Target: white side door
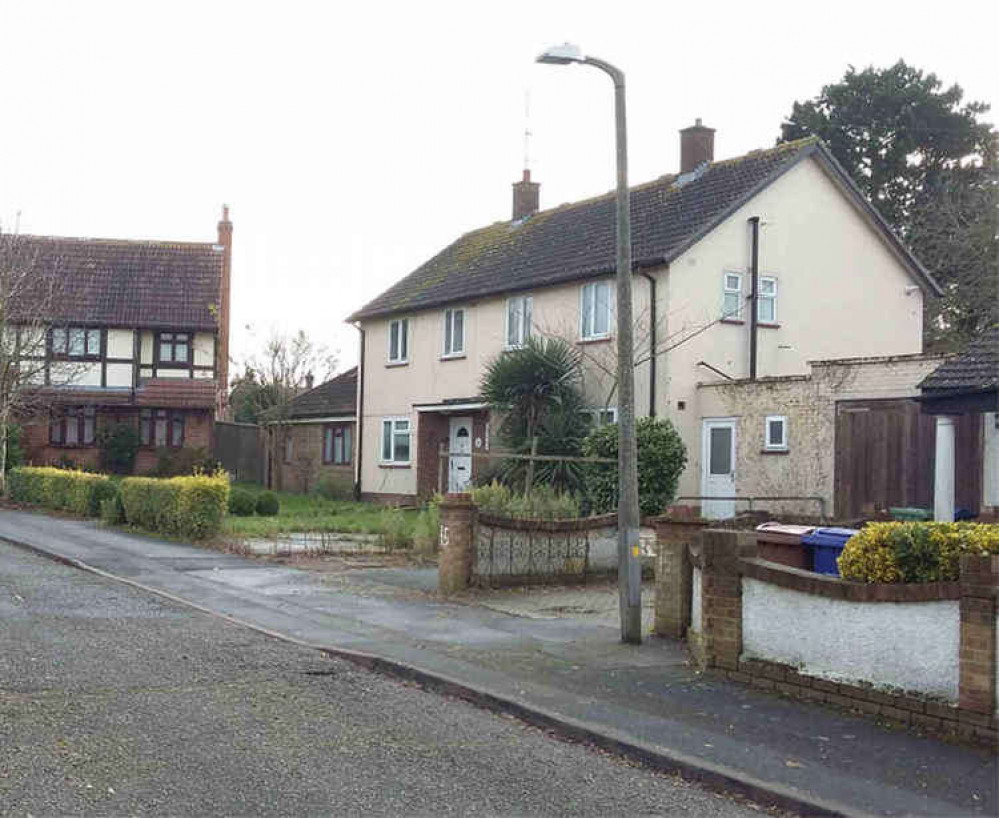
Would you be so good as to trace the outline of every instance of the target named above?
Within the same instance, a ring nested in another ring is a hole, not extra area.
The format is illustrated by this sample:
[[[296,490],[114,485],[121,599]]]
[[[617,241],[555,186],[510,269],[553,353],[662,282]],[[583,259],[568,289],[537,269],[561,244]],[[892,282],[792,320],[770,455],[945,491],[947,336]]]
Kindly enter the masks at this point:
[[[449,468],[448,491],[452,493],[458,493],[466,491],[471,481],[472,423],[472,417],[452,417],[450,422],[449,453]]]
[[[704,419],[703,424],[702,447],[702,495],[708,497],[734,497],[736,493],[735,470],[736,436],[736,421],[730,417],[721,419]],[[702,517],[714,519],[730,518],[735,516],[736,504],[734,500],[702,500]]]

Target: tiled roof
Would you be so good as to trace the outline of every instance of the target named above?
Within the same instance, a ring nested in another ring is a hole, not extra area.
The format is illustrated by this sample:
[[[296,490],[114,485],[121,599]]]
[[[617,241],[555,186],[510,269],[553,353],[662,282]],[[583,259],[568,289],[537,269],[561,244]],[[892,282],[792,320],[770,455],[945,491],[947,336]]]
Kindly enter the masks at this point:
[[[38,275],[39,286],[48,289],[46,317],[57,322],[77,322],[107,326],[192,329],[210,331],[216,329],[223,258],[223,252],[211,243],[186,243],[30,236],[17,236],[19,255]]]
[[[289,405],[290,418],[298,418],[344,416],[352,416],[356,414],[357,368],[355,367],[337,376],[294,398]]]
[[[925,393],[990,391],[999,388],[999,326],[994,326],[971,344],[964,352],[943,363],[919,384],[919,388]]]
[[[136,392],[135,404],[142,407],[159,408],[211,408],[215,406],[217,385],[212,379],[152,378],[143,380]]]
[[[616,268],[616,202],[614,193],[540,212],[520,223],[502,222],[468,233],[352,315],[348,320],[357,320],[613,273]],[[677,257],[761,189],[809,155],[819,157],[855,195],[861,196],[826,148],[813,137],[713,163],[678,187],[676,176],[666,176],[631,189],[632,253],[635,268],[662,265]],[[930,290],[937,287],[862,198],[860,203],[917,271],[928,280]]]

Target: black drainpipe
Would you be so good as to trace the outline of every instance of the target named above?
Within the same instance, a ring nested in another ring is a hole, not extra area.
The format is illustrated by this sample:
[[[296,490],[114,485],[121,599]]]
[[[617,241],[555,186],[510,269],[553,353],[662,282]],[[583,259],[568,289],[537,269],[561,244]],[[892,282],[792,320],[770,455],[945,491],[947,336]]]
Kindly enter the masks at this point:
[[[357,476],[353,490],[355,499],[360,500],[362,487],[361,482],[362,468],[363,428],[364,370],[366,341],[364,328],[357,326],[360,337],[360,347],[357,384],[358,396],[356,407],[356,426],[355,435]]]
[[[650,283],[650,368],[649,403],[649,417],[656,417],[656,347],[657,341],[656,330],[657,326],[656,279],[648,273],[642,274]]]
[[[760,219],[757,215],[748,219],[751,226],[751,283],[750,306],[750,342],[749,377],[751,381],[755,381],[757,377],[757,355],[758,313],[757,305],[758,295],[759,260],[759,227]]]

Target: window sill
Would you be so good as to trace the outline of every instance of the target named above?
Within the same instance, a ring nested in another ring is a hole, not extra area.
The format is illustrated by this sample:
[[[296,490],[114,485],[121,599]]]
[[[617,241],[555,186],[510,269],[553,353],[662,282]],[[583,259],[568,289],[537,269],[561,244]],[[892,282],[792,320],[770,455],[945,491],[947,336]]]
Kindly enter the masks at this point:
[[[787,455],[790,453],[788,448],[763,448],[760,453],[764,455]]]
[[[411,468],[411,463],[389,463],[383,462],[378,464],[378,467],[384,469],[407,469]]]
[[[86,443],[56,443],[50,441],[48,445],[50,448],[67,449],[80,449],[93,448],[97,446],[96,442]]]
[[[604,336],[588,338],[580,338],[576,343],[580,345],[585,345],[605,343],[609,343],[614,339],[609,334],[608,336]]]
[[[327,468],[345,468],[349,467],[353,464],[349,462],[341,463],[336,463],[332,461],[323,461],[322,467]]]
[[[386,362],[385,367],[388,368],[392,368],[408,366],[410,361],[406,360],[404,361],[392,361]]]
[[[726,317],[728,318],[721,318],[719,322],[725,324],[740,325],[745,325],[745,320],[741,319]]]
[[[781,327],[781,323],[769,322],[763,322],[761,321],[757,323],[757,327],[761,328],[776,329]]]
[[[466,359],[467,356],[466,353],[457,353],[459,354],[441,355],[439,359],[443,362],[446,361],[461,360]]]

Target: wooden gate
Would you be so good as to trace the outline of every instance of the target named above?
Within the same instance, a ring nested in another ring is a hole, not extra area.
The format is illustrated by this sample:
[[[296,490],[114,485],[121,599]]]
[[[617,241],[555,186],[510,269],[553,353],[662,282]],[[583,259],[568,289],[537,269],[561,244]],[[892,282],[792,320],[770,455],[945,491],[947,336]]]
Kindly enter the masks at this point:
[[[893,400],[845,401],[837,403],[835,438],[835,515],[842,520],[869,514],[872,508],[905,507],[933,508],[935,444],[935,417],[921,413],[919,403],[910,399]],[[982,427],[980,414],[969,414],[956,417],[956,506],[978,513],[982,494]]]

